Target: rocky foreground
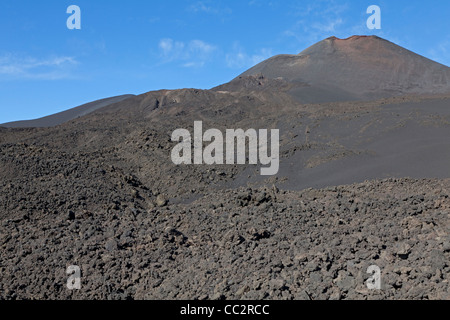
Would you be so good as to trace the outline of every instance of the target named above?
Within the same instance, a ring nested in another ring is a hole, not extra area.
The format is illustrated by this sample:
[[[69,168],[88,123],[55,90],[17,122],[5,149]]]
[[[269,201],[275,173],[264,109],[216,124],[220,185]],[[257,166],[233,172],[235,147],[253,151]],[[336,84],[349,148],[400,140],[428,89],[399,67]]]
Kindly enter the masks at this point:
[[[135,205],[114,206],[100,211],[75,210],[36,213],[32,215],[18,213],[2,219],[0,229],[0,298],[7,299],[313,299],[450,299],[449,275],[450,271],[450,180],[431,180],[389,179],[320,190],[284,191],[275,188],[226,190],[205,195],[190,203],[173,204],[161,195],[155,198],[154,208],[140,208],[138,195]],[[68,290],[66,269],[70,264],[79,266],[82,273],[80,290]],[[366,285],[367,267],[377,265],[381,270],[381,290],[369,290]]]

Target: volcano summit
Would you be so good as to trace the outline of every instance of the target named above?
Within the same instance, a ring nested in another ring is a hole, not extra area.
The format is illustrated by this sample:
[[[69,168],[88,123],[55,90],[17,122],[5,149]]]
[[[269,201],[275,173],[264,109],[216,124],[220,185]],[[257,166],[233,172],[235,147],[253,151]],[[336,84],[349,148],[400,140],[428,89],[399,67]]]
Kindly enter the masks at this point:
[[[255,66],[238,77],[235,81],[250,76],[263,75],[268,78],[287,81],[292,86],[290,93],[303,103],[329,102],[359,100],[369,100],[411,94],[450,93],[450,68],[425,58],[377,36],[353,36],[347,39],[328,38],[308,48],[297,55],[279,55],[271,58]]]

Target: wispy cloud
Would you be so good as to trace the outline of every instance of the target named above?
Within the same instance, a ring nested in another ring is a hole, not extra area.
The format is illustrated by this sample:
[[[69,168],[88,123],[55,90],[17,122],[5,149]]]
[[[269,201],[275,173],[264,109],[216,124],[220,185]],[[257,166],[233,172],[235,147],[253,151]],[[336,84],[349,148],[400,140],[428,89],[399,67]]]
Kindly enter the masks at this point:
[[[192,40],[188,42],[178,41],[168,38],[160,40],[159,45],[160,56],[163,58],[164,62],[181,61],[183,67],[200,67],[204,66],[206,62],[210,60],[217,47],[211,44],[209,44],[201,40]]]
[[[347,2],[338,2],[334,0],[316,0],[314,1],[300,2],[297,6],[292,9],[291,15],[297,17],[296,22],[288,29],[283,32],[285,36],[295,38],[300,44],[304,45],[308,43],[313,43],[332,35],[338,35],[344,33],[343,30],[345,23],[345,13],[349,7]]]
[[[450,66],[450,38],[447,38],[439,43],[433,48],[429,50],[429,54],[430,58],[434,60],[447,66]]]
[[[336,32],[336,28],[343,23],[343,20],[340,18],[336,18],[336,19],[323,22],[318,22],[313,24],[312,27],[314,29],[321,33]]]
[[[187,9],[189,12],[200,13],[205,13],[209,14],[222,15],[226,14],[228,15],[232,13],[232,10],[228,7],[224,7],[219,4],[217,4],[217,2],[205,0],[203,1],[198,1],[190,5]]]
[[[253,66],[272,56],[272,50],[265,48],[259,50],[259,51],[252,54],[248,54],[243,47],[236,42],[233,46],[232,52],[226,54],[226,63],[229,68],[236,68],[236,69],[252,67]]]
[[[248,3],[249,6],[254,6],[259,7],[266,6],[273,7],[277,7],[284,4],[278,2],[278,1],[259,0],[250,0]]]
[[[0,79],[22,79],[45,80],[57,80],[71,78],[71,73],[72,67],[78,64],[78,63],[74,57],[64,56],[53,56],[48,58],[42,59],[31,57],[23,57],[11,54],[6,54],[0,57]]]
[[[225,65],[229,68],[238,69],[251,67],[272,56],[272,50],[267,48],[260,49],[250,54],[236,41],[229,51],[212,44],[200,40],[182,41],[177,41],[170,38],[166,38],[159,41],[159,53],[163,63],[180,63],[180,66],[187,68],[201,68],[211,61],[218,62],[225,61]]]
[[[161,56],[166,60],[170,61],[178,59],[184,54],[185,43],[183,42],[179,42],[172,40],[174,39],[167,38],[165,39],[160,40],[159,44],[159,48]]]

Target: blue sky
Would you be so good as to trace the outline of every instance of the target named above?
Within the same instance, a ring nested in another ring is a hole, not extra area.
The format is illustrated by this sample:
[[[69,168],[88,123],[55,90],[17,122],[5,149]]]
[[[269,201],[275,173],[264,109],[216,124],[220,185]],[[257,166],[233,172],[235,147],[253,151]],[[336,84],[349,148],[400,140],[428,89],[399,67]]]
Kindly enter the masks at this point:
[[[138,94],[157,89],[196,88],[206,89],[227,82],[255,64],[273,55],[283,53],[295,54],[330,35],[344,38],[354,35],[377,35],[450,67],[450,1],[383,0],[363,1],[304,0],[288,1],[250,0],[151,1],[143,0],[112,1],[100,0],[42,0],[38,1],[2,0],[0,4],[0,123],[16,120],[30,119],[47,115],[98,99],[127,93]],[[382,11],[382,30],[369,30],[365,24],[369,16],[366,11],[370,5],[379,5]],[[81,9],[81,30],[70,30],[65,26],[69,15],[66,11],[69,5],[78,5]]]

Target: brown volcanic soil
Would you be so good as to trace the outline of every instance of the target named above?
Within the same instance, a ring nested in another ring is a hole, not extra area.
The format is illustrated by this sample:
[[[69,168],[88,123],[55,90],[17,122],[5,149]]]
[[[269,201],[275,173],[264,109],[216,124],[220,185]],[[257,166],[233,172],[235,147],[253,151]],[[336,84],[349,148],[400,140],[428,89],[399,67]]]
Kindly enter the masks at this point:
[[[260,75],[242,77],[213,90],[189,89],[151,92],[115,103],[81,118],[50,128],[0,129],[0,298],[5,299],[132,299],[449,299],[450,247],[450,174],[447,163],[450,156],[450,95],[405,96],[362,102],[301,104],[292,93],[293,83]],[[174,129],[182,128],[192,129],[195,120],[202,120],[204,128],[244,128],[280,128],[280,173],[273,177],[260,177],[257,166],[174,166],[169,157],[175,143],[169,140]],[[365,284],[367,267],[373,264],[381,268],[382,291],[369,291]],[[68,265],[79,265],[82,271],[82,290],[70,291],[66,287]]]

